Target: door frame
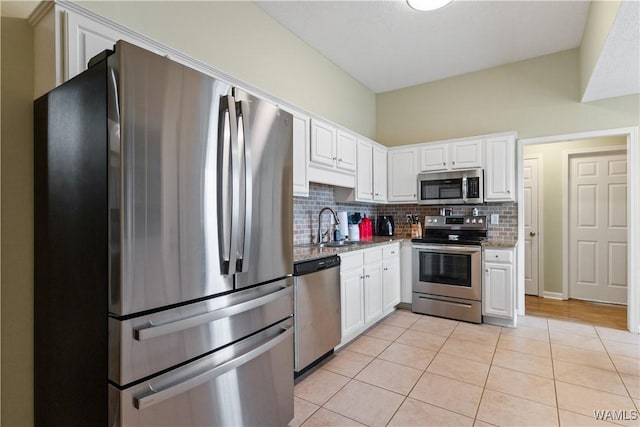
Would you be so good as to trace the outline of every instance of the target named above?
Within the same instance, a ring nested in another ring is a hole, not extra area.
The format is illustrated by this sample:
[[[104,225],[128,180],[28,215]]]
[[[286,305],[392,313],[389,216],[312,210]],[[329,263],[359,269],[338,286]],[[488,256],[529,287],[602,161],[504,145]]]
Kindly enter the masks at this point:
[[[621,128],[582,132],[559,135],[518,139],[516,168],[517,172],[517,190],[518,200],[523,200],[524,184],[522,176],[524,156],[524,146],[530,144],[539,144],[586,139],[611,136],[625,136],[627,140],[626,146],[627,152],[627,173],[628,191],[627,196],[628,232],[627,275],[628,279],[627,308],[627,328],[630,332],[638,334],[640,327],[640,276],[640,272],[637,272],[634,266],[640,265],[640,217],[631,213],[640,211],[640,148],[638,138],[638,127]],[[524,315],[524,211],[520,202],[518,208],[517,282],[517,311],[519,315]]]
[[[544,252],[543,248],[544,244],[544,223],[543,219],[544,205],[544,198],[542,177],[544,168],[543,163],[543,155],[538,153],[535,154],[525,155],[523,159],[523,167],[524,165],[524,160],[532,159],[536,159],[538,163],[537,189],[538,197],[538,201],[537,205],[538,209],[538,229],[537,233],[538,239],[538,285],[537,296],[544,296]],[[524,229],[524,214],[523,216],[523,231]],[[524,187],[524,179],[523,181],[523,189]],[[524,237],[524,230],[523,232],[523,239]],[[524,245],[523,247],[523,254],[524,252]],[[524,263],[523,265],[523,272],[524,270]]]
[[[572,157],[584,154],[591,154],[620,152],[624,152],[627,156],[627,165],[629,165],[629,160],[626,146],[622,145],[612,146],[598,147],[571,149],[564,150],[562,154],[562,193],[563,197],[562,214],[562,248],[563,260],[567,260],[563,264],[562,273],[563,277],[562,282],[562,299],[566,301],[569,297],[569,242],[569,202],[568,198],[569,194],[569,162]],[[627,202],[629,202],[629,177],[627,173]],[[629,230],[627,227],[627,237],[629,238]],[[627,217],[630,221],[629,211]],[[627,172],[629,172],[629,166],[627,166]],[[629,292],[627,296],[629,299]]]

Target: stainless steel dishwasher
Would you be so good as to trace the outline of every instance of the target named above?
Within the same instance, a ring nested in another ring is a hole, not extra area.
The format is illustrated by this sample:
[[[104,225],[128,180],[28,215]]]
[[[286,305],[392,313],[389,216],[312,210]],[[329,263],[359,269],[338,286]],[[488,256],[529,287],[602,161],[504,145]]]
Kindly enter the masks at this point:
[[[296,263],[294,267],[294,317],[295,339],[294,370],[296,374],[300,374],[311,365],[333,352],[334,347],[338,345],[341,339],[341,306],[339,270],[340,258],[336,255],[329,257]]]

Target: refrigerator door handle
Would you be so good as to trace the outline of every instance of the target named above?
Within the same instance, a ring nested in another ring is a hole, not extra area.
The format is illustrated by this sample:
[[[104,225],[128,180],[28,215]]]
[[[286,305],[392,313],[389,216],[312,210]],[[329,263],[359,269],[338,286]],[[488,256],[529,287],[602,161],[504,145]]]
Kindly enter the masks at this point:
[[[233,96],[223,96],[220,101],[221,107],[220,121],[222,125],[219,132],[218,164],[219,181],[218,202],[218,216],[222,219],[219,223],[221,274],[232,275],[236,273],[236,263],[238,251],[237,245],[238,239],[239,204],[238,195],[240,187],[238,166],[237,127],[236,115],[235,102]]]
[[[247,128],[245,125],[248,121],[247,116],[249,112],[248,103],[245,101],[238,101],[236,104],[238,119],[238,144],[241,157],[240,164],[243,173],[240,174],[240,178],[244,185],[241,185],[241,195],[239,199],[243,204],[241,208],[240,217],[244,224],[240,231],[238,245],[238,261],[237,272],[247,272],[250,264],[251,240],[252,214],[252,207],[253,197],[252,186],[251,151],[250,136]]]
[[[134,328],[133,331],[134,339],[138,341],[142,341],[178,332],[217,320],[251,310],[276,300],[293,292],[293,286],[286,286],[277,291],[230,306],[205,313],[157,325],[147,325]]]
[[[142,397],[134,397],[133,400],[134,407],[139,410],[145,409],[184,393],[198,386],[211,381],[220,376],[245,364],[265,353],[272,349],[290,337],[293,333],[293,329],[290,325],[289,327],[283,328],[280,334],[257,347],[235,358],[221,364],[212,369],[188,379],[175,385],[170,386],[162,390],[152,392],[152,393]]]

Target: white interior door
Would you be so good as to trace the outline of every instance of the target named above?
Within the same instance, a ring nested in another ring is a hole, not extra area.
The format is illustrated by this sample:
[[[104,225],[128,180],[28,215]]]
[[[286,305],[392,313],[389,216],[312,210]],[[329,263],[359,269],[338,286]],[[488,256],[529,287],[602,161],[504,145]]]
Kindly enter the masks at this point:
[[[538,296],[540,294],[539,285],[539,183],[539,158],[534,157],[524,159],[523,171],[524,191],[524,201],[525,261],[525,294]]]
[[[569,296],[573,298],[612,303],[627,304],[627,158],[624,152],[572,155],[569,161]]]

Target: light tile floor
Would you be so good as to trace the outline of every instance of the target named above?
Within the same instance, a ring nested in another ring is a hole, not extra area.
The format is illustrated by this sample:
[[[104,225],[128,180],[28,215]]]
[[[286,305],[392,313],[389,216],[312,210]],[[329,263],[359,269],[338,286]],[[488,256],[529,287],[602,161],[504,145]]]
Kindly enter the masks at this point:
[[[533,426],[640,425],[637,415],[640,408],[640,336],[618,330],[559,320],[528,316],[519,319],[519,325],[516,329],[473,324],[415,314],[405,310],[397,310],[342,349],[312,372],[298,380],[294,390],[295,417],[290,426],[383,426]],[[623,419],[599,421],[594,418],[594,410],[616,411]]]

